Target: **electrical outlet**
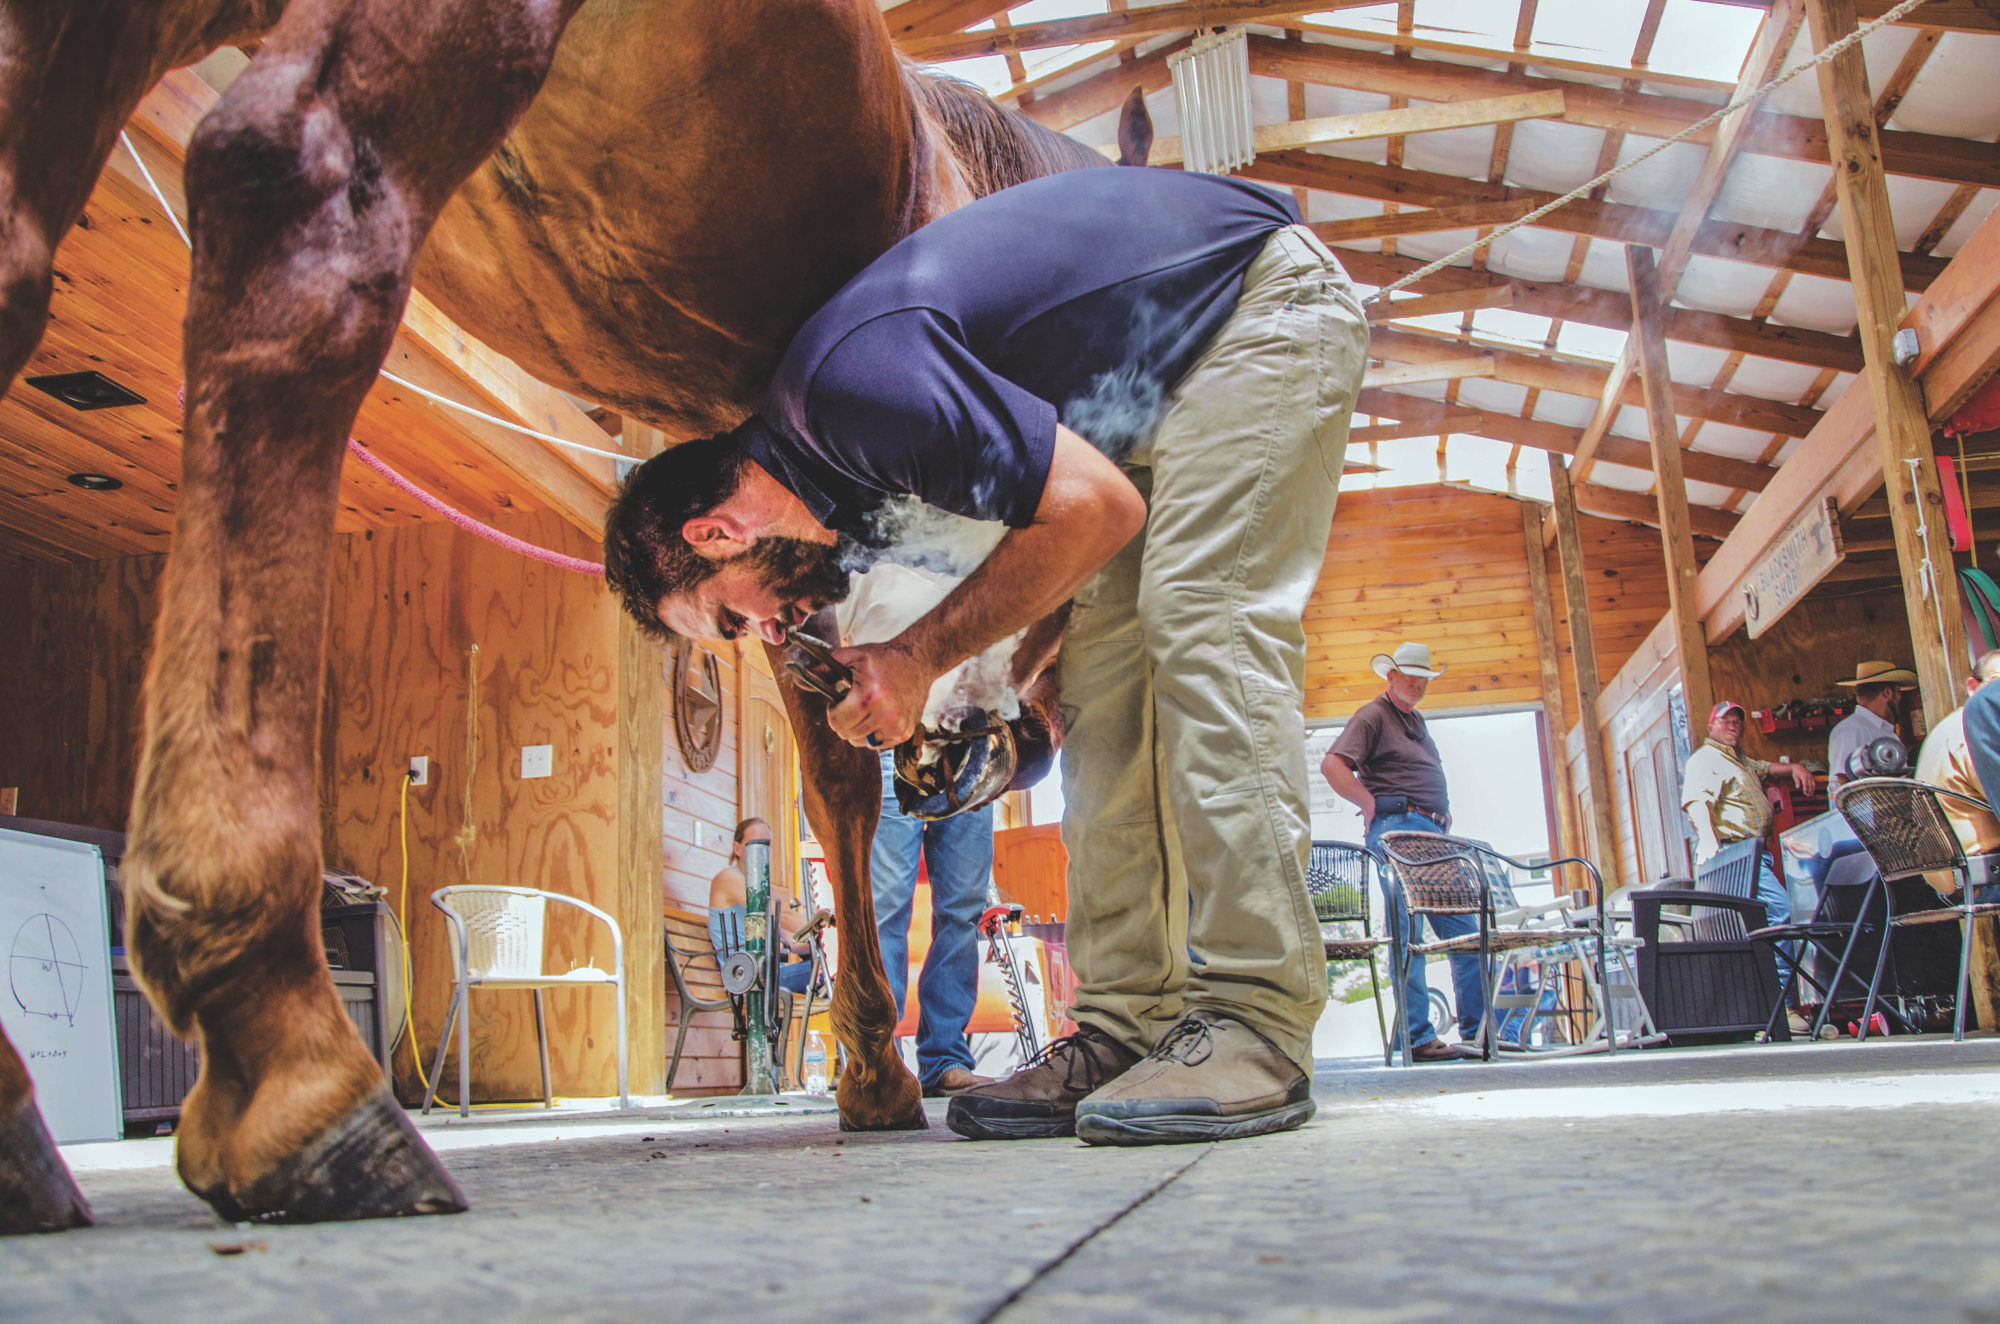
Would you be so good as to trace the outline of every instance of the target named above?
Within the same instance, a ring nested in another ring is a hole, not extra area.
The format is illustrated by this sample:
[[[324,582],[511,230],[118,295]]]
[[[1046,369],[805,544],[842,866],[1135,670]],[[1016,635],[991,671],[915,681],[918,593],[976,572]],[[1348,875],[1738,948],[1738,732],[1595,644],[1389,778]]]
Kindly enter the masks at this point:
[[[414,786],[424,786],[428,784],[428,756],[414,756],[410,758],[409,777],[410,784]]]
[[[523,747],[521,761],[521,779],[545,778],[552,775],[553,767],[553,746],[547,744]]]

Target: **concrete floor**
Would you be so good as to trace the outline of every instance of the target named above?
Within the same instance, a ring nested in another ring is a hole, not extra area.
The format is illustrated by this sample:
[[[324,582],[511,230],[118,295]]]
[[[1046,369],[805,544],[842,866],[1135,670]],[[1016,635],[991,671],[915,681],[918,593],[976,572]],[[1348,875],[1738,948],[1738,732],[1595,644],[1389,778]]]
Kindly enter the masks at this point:
[[[718,1116],[726,1107],[443,1125],[431,1130],[475,1208],[455,1218],[297,1228],[226,1228],[179,1187],[154,1141],[70,1151],[101,1224],[89,1231],[0,1242],[0,1319],[149,1320],[577,1319],[1298,1320],[1932,1320],[2000,1324],[2000,1242],[1992,1231],[1999,1166],[1988,1137],[2000,1115],[2000,1039],[1644,1052],[1566,1061],[1385,1070],[1364,1058],[1323,1060],[1316,1084],[1321,1113],[1301,1133],[1211,1146],[1099,1151],[1070,1141],[971,1144],[942,1129],[895,1136],[841,1136],[827,1112]]]

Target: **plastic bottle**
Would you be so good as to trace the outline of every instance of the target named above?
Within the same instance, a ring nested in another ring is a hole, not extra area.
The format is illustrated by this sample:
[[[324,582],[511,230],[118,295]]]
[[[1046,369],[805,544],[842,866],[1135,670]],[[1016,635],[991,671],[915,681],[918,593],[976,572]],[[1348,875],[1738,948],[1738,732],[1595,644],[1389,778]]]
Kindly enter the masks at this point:
[[[827,1090],[827,1057],[822,1034],[813,1032],[808,1035],[804,1060],[803,1081],[804,1088],[809,1094],[824,1094]]]

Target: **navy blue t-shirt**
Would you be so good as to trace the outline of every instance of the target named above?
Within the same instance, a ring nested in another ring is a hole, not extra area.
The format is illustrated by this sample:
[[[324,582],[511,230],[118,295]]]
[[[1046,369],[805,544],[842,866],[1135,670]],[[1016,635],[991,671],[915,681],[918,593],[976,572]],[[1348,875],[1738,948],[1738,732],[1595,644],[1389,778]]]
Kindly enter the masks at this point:
[[[914,232],[870,265],[809,320],[787,350],[759,414],[742,429],[749,456],[801,499],[823,526],[858,534],[884,499],[907,494],[955,514],[1027,527],[1043,494],[1058,420],[1118,459],[1153,428],[1165,397],[1235,308],[1244,272],[1273,231],[1300,220],[1292,199],[1237,180],[1179,171],[1108,167],[1056,174],[991,194]]]

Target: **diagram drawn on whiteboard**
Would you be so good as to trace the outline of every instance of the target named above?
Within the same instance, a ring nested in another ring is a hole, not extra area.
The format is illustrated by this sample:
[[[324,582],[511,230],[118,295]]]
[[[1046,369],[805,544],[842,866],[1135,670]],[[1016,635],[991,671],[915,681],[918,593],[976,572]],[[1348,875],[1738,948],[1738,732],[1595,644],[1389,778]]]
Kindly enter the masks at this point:
[[[73,1024],[82,1002],[86,970],[78,943],[68,926],[61,919],[46,913],[31,914],[16,933],[11,947],[9,976],[12,996],[25,1014]]]

